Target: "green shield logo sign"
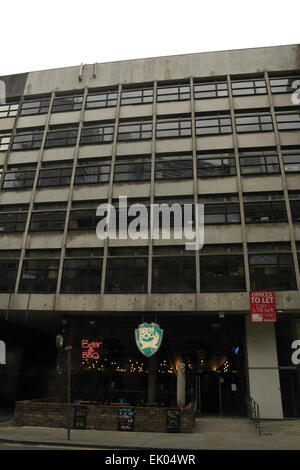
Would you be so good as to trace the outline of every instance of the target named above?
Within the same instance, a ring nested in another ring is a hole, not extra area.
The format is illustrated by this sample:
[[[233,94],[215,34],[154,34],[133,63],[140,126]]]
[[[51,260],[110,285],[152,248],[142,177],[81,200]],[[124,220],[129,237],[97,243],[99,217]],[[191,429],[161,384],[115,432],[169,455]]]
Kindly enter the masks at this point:
[[[139,327],[135,331],[135,337],[137,345],[142,354],[143,354],[147,357],[154,355],[158,350],[161,344],[163,335],[163,331],[158,324],[154,323],[144,323],[139,325]]]

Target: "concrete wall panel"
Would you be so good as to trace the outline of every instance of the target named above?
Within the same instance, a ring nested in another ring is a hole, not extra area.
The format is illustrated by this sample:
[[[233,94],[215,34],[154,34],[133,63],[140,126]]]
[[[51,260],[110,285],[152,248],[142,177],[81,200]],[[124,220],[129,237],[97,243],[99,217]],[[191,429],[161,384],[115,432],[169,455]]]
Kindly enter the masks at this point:
[[[275,327],[273,323],[252,323],[249,316],[246,320],[247,349],[249,376],[250,396],[259,404],[261,418],[274,419],[282,419],[283,417],[280,388],[279,377],[277,353]]]
[[[107,184],[103,185],[86,185],[82,186],[78,185],[74,187],[73,194],[73,200],[75,201],[86,200],[99,200],[99,205],[103,200],[107,200],[108,194],[108,186]]]
[[[147,117],[152,116],[152,104],[142,104],[138,105],[131,105],[121,106],[120,109],[120,119],[129,118],[133,118],[131,119],[142,117]]]
[[[8,164],[12,165],[13,164],[37,163],[39,155],[39,150],[35,150],[31,151],[28,151],[10,152],[8,159]]]

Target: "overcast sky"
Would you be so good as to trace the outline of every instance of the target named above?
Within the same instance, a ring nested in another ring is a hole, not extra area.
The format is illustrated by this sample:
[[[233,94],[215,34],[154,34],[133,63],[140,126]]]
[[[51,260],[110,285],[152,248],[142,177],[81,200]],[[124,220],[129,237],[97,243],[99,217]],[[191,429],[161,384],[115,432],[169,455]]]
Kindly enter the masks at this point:
[[[280,1],[276,0],[171,0],[80,0],[11,0],[10,2],[3,0],[0,5],[1,75],[76,65],[82,63],[104,62],[149,57],[200,52],[293,44],[298,44],[300,27],[299,0]]]

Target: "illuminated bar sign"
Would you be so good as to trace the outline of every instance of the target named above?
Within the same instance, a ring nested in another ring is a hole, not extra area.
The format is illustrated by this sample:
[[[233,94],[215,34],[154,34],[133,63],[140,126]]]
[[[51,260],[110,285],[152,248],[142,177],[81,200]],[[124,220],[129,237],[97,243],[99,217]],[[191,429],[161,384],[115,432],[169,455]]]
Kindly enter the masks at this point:
[[[251,291],[249,294],[250,298],[250,302],[251,322],[276,322],[277,320],[276,312],[275,295],[274,291]]]
[[[103,343],[101,342],[91,341],[87,339],[82,339],[81,343],[82,351],[82,359],[88,359],[99,360],[100,358],[100,351]]]

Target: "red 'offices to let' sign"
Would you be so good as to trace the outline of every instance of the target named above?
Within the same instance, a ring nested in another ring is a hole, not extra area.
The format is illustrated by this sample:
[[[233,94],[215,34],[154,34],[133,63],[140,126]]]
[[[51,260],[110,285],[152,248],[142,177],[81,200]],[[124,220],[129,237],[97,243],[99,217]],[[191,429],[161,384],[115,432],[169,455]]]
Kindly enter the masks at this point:
[[[277,319],[276,314],[276,310],[275,295],[274,291],[249,291],[250,301],[251,322],[276,322]]]

